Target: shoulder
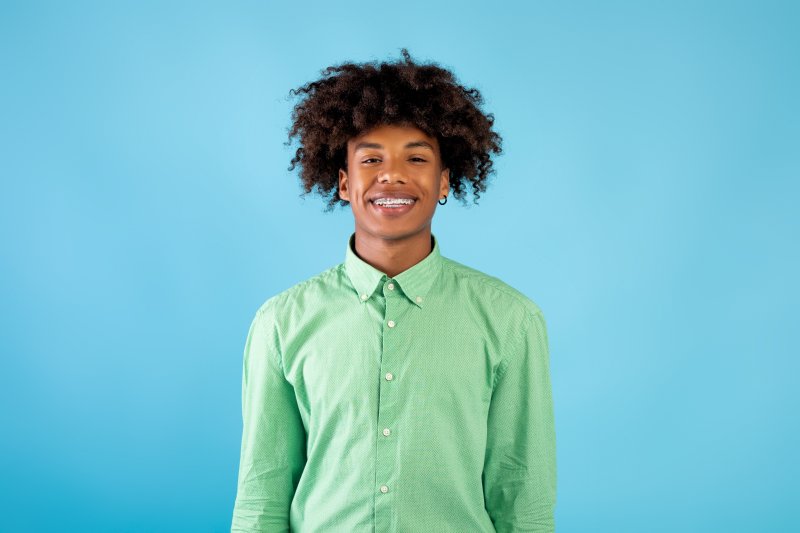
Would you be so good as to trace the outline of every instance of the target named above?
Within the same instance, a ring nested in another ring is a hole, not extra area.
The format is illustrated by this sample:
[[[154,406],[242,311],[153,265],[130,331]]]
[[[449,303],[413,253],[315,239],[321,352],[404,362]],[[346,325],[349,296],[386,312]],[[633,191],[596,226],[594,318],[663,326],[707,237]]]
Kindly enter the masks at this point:
[[[455,279],[456,283],[472,292],[479,292],[489,297],[494,305],[504,305],[506,309],[515,311],[520,314],[523,320],[536,315],[543,315],[542,310],[534,300],[498,277],[491,275],[448,258],[443,257],[443,265],[446,272]]]
[[[271,317],[278,311],[282,311],[288,308],[293,308],[304,301],[312,294],[321,294],[340,284],[343,271],[343,262],[327,269],[284,290],[267,298],[259,307],[256,313],[256,317]]]

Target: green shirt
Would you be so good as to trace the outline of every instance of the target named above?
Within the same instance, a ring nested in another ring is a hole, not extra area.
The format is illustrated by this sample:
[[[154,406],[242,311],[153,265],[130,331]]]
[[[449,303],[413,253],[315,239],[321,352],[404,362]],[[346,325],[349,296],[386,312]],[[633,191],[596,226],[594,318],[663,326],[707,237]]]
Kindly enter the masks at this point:
[[[391,279],[354,254],[354,234],[350,235],[344,262],[271,297],[259,308],[251,324],[244,351],[242,392],[243,428],[237,493],[231,531],[469,533],[473,532],[553,532],[556,495],[555,435],[549,369],[548,341],[542,310],[531,300],[502,281],[440,255],[438,240],[431,235],[432,251],[426,258]]]

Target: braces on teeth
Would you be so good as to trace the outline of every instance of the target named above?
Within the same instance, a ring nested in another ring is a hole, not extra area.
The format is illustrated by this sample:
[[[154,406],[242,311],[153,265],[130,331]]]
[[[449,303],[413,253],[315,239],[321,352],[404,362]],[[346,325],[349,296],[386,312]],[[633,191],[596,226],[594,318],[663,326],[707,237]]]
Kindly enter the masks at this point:
[[[374,201],[375,204],[382,205],[405,205],[413,203],[413,200],[409,199],[379,199]]]

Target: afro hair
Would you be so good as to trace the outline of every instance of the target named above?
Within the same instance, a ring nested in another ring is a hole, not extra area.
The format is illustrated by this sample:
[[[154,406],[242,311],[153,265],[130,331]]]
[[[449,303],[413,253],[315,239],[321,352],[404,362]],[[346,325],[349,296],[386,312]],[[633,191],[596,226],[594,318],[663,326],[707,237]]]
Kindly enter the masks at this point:
[[[326,211],[348,203],[338,197],[338,170],[347,168],[347,141],[380,125],[412,125],[438,140],[444,168],[450,169],[450,186],[453,196],[464,203],[468,186],[472,190],[475,202],[486,189],[488,176],[493,172],[491,154],[500,154],[502,138],[493,130],[494,115],[480,111],[483,100],[479,90],[460,85],[453,73],[434,63],[418,64],[412,60],[407,49],[402,48],[402,60],[396,62],[344,63],[328,67],[322,71],[322,77],[290,91],[291,96],[302,96],[293,109],[287,145],[297,136],[300,142],[288,170],[293,171],[299,164],[304,196],[314,190],[328,201]]]

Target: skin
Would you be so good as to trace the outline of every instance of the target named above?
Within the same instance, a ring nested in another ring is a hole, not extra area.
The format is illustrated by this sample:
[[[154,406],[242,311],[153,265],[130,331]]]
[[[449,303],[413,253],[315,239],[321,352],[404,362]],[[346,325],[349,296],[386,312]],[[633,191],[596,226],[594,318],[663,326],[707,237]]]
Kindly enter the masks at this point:
[[[355,222],[355,251],[360,258],[389,277],[393,277],[423,260],[431,251],[431,223],[439,200],[447,196],[449,189],[449,169],[443,167],[438,141],[416,127],[404,125],[382,125],[350,139],[347,146],[347,169],[339,169],[339,196],[350,203]],[[413,195],[417,200],[409,212],[398,216],[388,216],[378,213],[367,199],[379,192],[401,192]],[[418,142],[424,142],[430,146],[406,146]]]

